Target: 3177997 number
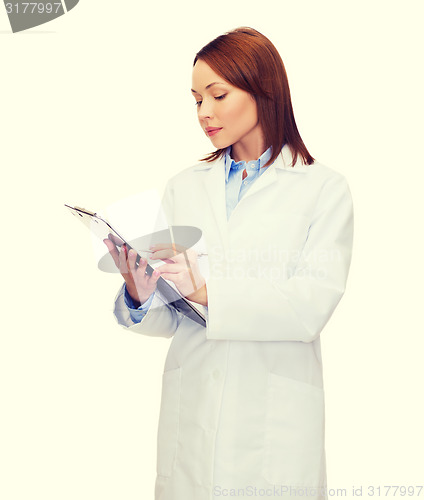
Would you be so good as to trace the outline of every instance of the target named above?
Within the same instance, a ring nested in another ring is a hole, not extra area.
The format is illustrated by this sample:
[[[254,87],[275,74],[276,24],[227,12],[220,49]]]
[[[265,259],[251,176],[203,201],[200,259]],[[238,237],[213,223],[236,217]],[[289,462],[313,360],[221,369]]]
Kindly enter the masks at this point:
[[[367,496],[371,497],[372,496],[380,497],[381,496],[389,497],[402,496],[410,496],[408,497],[416,496],[420,496],[423,489],[423,485],[417,486],[403,486],[387,485],[382,486],[368,486]]]
[[[6,3],[6,9],[8,14],[14,13],[19,14],[42,14],[44,13],[51,14],[53,11],[56,15],[62,7],[61,2],[49,3],[30,3],[23,2],[19,3]]]

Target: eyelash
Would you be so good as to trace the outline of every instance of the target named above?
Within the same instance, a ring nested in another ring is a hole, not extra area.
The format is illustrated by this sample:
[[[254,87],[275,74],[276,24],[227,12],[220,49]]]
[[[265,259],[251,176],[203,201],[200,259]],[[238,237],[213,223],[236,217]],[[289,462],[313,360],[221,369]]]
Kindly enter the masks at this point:
[[[223,100],[227,94],[223,94],[223,95],[215,97],[216,100]],[[195,106],[199,107],[201,105],[202,101],[196,101],[195,104]]]

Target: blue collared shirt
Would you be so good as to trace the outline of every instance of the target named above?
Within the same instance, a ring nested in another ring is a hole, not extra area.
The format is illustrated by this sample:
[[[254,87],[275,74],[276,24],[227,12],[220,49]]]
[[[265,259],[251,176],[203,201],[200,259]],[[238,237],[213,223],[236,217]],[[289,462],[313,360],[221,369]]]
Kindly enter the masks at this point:
[[[235,207],[253,183],[267,168],[263,168],[271,156],[272,147],[268,148],[257,160],[247,162],[243,161],[236,162],[231,157],[231,147],[226,149],[225,158],[226,199],[227,217],[227,221]],[[247,173],[247,176],[243,181],[242,176],[244,169]]]
[[[272,153],[272,147],[270,147],[261,155],[259,159],[250,161],[241,161],[237,162],[231,158],[231,146],[226,149],[225,156],[225,171],[226,193],[226,198],[227,220],[230,218],[231,214],[238,203],[253,183],[266,169],[264,166],[270,158]],[[135,323],[140,322],[147,312],[152,302],[154,296],[154,292],[145,303],[136,308],[134,303],[128,293],[125,287],[124,301],[129,310],[131,318]],[[243,170],[246,170],[247,175],[243,181]]]

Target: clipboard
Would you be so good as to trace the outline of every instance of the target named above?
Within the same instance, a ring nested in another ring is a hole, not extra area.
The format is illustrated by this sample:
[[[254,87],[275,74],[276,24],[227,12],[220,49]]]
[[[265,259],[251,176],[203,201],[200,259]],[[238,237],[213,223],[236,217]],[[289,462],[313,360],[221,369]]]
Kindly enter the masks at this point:
[[[72,214],[88,227],[95,235],[103,240],[107,238],[112,239],[116,246],[120,247],[125,244],[128,250],[132,249],[137,252],[136,265],[139,263],[142,251],[137,248],[148,248],[147,240],[161,242],[168,240],[173,243],[183,240],[184,245],[177,245],[188,248],[194,245],[201,236],[201,230],[197,228],[189,226],[172,226],[167,230],[160,231],[129,242],[105,219],[95,213],[80,207],[65,204]],[[159,277],[157,281],[157,289],[171,306],[181,313],[206,328],[206,320],[204,315],[163,278]],[[99,268],[106,272],[118,272],[114,264],[112,269],[110,253],[108,253],[99,261]],[[147,263],[146,274],[151,275],[154,268]]]

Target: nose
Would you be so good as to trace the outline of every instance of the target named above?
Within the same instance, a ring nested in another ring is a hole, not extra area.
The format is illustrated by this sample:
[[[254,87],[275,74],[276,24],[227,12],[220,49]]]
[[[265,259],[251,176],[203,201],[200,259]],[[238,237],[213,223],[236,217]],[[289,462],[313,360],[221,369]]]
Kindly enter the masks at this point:
[[[208,99],[204,99],[198,109],[198,118],[201,120],[209,119],[213,118],[213,103]]]

